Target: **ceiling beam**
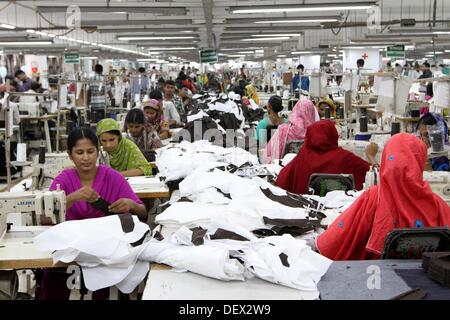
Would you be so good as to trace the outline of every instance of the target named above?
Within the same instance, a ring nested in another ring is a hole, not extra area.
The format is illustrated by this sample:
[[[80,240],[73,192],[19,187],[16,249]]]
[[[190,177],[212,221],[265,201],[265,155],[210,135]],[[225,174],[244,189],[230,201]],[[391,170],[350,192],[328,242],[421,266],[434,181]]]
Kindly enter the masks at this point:
[[[206,27],[207,45],[210,49],[211,48],[215,47],[215,43],[213,43],[213,0],[202,0],[204,12],[204,16],[206,24]]]

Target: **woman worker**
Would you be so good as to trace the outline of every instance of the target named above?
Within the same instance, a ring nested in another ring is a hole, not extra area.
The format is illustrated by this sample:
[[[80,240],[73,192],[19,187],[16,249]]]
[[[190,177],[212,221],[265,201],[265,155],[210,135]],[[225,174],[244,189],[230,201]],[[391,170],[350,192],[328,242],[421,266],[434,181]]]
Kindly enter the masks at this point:
[[[340,174],[353,174],[355,181],[355,186],[357,190],[362,190],[365,179],[365,175],[370,168],[370,163],[360,158],[351,152],[338,147],[338,134],[334,122],[327,120],[323,120],[313,124],[308,127],[304,144],[295,158],[286,166],[281,171],[277,178],[276,185],[290,192],[298,194],[308,194],[308,184],[310,176],[315,173]],[[377,144],[370,144],[366,150],[366,154],[374,165],[376,161],[375,158],[378,151]]]
[[[433,193],[428,183],[423,180],[423,172],[427,159],[427,145],[411,134],[400,133],[390,139],[383,150],[379,185],[373,186],[365,192],[322,234],[317,238],[317,248],[321,254],[333,260],[356,260],[379,259],[382,253],[386,236],[394,229],[400,228],[433,227],[446,226],[450,225],[450,207],[437,195]]]
[[[267,105],[268,118],[261,120],[256,128],[256,139],[259,141],[263,140],[264,143],[270,141],[270,134],[268,128],[272,129],[276,129],[280,125],[289,121],[280,115],[280,113],[283,109],[282,102],[282,97],[275,95],[270,98]]]
[[[68,137],[68,151],[70,159],[74,162],[75,168],[66,169],[56,177],[49,190],[61,189],[65,191],[67,197],[66,220],[79,220],[103,217],[105,213],[94,208],[91,204],[100,198],[110,204],[108,209],[112,213],[130,213],[138,216],[140,220],[146,221],[147,217],[146,209],[140,200],[135,194],[126,180],[120,173],[103,165],[97,166],[97,159],[99,155],[98,140],[95,134],[90,129],[74,129]],[[64,272],[53,272],[49,270],[44,270],[39,297],[42,300],[69,300],[70,292],[66,284],[67,277],[71,275]],[[93,300],[106,299],[108,290],[100,290],[93,293]]]
[[[306,129],[312,124],[320,119],[317,111],[313,103],[307,99],[300,99],[294,107],[289,117],[289,122],[285,124],[280,125],[268,144],[267,144],[264,155],[264,162],[269,163],[276,159],[281,159],[284,155],[286,145],[289,141],[298,140],[304,140],[306,133]]]
[[[122,173],[123,176],[127,177],[140,176],[144,175],[148,176],[152,175],[152,167],[135,143],[128,139],[122,137],[122,136],[119,124],[114,119],[102,119],[97,125],[97,135],[103,148],[107,154],[106,162],[114,169]]]

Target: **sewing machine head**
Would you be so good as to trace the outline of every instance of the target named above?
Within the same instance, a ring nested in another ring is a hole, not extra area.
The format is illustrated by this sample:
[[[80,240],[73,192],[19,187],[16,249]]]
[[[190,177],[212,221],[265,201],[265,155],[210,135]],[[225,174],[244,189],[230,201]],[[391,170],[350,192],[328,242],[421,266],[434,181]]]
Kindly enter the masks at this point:
[[[42,165],[39,164],[39,156],[36,156],[34,160],[34,171],[32,175],[33,183],[33,190],[40,190],[44,188],[48,188],[51,184],[53,179],[58,175],[65,169],[72,167],[74,167],[74,163],[69,158],[68,153],[48,153],[45,157],[45,163]]]
[[[56,224],[65,221],[66,209],[66,199],[65,192],[60,190],[55,191],[49,191],[43,192],[39,191],[35,192],[0,193],[0,237],[3,235],[7,228],[6,221],[6,216],[10,213],[20,213],[28,215],[27,224],[38,224],[41,216],[43,216],[51,219],[52,223]]]
[[[434,172],[425,171],[423,175],[425,181],[429,183],[431,188],[433,192],[437,194],[450,206],[450,173],[443,171],[432,171]]]
[[[21,114],[25,114],[29,116],[34,116],[36,117],[41,115],[42,114],[40,104],[39,102],[29,103],[21,102],[17,105],[19,106],[19,111]]]

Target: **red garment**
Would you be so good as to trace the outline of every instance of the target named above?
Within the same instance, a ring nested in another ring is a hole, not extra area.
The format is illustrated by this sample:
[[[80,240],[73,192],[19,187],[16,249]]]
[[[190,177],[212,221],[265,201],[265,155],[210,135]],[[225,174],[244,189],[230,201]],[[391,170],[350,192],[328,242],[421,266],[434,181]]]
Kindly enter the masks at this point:
[[[278,186],[290,192],[298,194],[304,194],[308,193],[308,184],[310,176],[315,173],[342,174],[353,174],[355,179],[355,185],[358,190],[362,189],[366,173],[370,168],[370,164],[352,153],[339,147],[338,146],[338,134],[333,122],[329,120],[323,120],[313,124],[308,127],[305,138],[305,142],[298,154],[286,167],[282,169],[276,182]]]
[[[379,258],[382,252],[386,235],[395,228],[404,228],[450,226],[450,207],[437,195],[433,193],[428,183],[423,180],[423,172],[427,158],[427,146],[415,136],[409,134],[401,133],[392,137],[384,148],[381,165],[380,178],[380,184],[369,189],[326,230],[317,240],[317,246],[321,254],[333,260],[359,260],[373,258]]]
[[[194,86],[193,86],[192,82],[187,79],[183,80],[182,79],[182,84],[187,87],[190,91],[194,92],[196,91]]]

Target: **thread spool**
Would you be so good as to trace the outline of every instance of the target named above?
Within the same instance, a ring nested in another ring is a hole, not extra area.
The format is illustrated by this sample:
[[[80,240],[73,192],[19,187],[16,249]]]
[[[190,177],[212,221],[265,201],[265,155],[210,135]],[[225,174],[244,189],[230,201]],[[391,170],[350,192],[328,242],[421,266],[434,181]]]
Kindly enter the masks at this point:
[[[365,133],[368,132],[368,121],[367,117],[363,116],[362,118],[361,116],[359,123],[360,121],[360,131],[361,133]]]
[[[17,144],[17,149],[16,158],[17,162],[26,162],[27,157],[26,152],[26,148],[27,148],[26,144],[22,143],[18,143],[20,144]]]
[[[428,128],[429,137],[433,152],[440,152],[444,150],[444,143],[445,139],[443,133],[440,128],[435,128],[434,126],[430,126],[429,130]]]
[[[325,107],[324,111],[324,115],[325,119],[330,119],[331,117],[331,108],[327,106],[328,107]]]
[[[400,133],[400,123],[398,122],[393,122],[391,125],[391,136],[395,135],[396,134]]]
[[[39,164],[44,164],[45,162],[45,158],[46,148],[45,144],[41,143],[39,151]]]

